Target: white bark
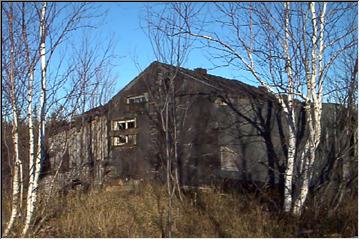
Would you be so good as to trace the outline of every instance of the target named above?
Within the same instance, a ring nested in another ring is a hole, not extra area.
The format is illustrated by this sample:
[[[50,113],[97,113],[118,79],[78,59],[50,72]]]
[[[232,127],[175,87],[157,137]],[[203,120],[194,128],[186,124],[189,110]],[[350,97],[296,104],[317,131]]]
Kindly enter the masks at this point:
[[[296,145],[296,136],[294,127],[289,126],[289,133],[288,148],[287,163],[285,173],[285,180],[284,201],[284,211],[286,212],[290,212],[293,200],[292,199],[292,194],[293,186],[292,188],[293,182],[293,175],[295,159]]]
[[[35,169],[34,162],[35,158],[34,151],[34,137],[32,115],[32,90],[33,74],[32,72],[30,73],[29,82],[28,96],[29,98],[28,113],[29,133],[29,183],[28,188],[26,205],[27,207],[25,223],[24,228],[22,233],[24,237],[25,236],[27,232],[30,225],[32,212],[32,199],[33,191],[34,179]]]
[[[23,199],[24,187],[23,169],[23,166],[21,161],[20,160],[19,171],[19,208],[18,217],[21,218],[22,216]]]
[[[285,173],[285,179],[284,202],[284,212],[290,212],[292,203],[293,181],[294,165],[295,161],[296,145],[296,124],[295,120],[294,99],[294,84],[292,68],[292,64],[290,59],[289,42],[290,37],[289,16],[289,12],[290,10],[288,2],[284,3],[285,11],[284,13],[285,17],[285,21],[284,25],[285,35],[283,47],[284,48],[286,63],[286,69],[288,85],[288,111],[286,112],[287,116],[289,135],[288,144],[288,148],[287,163]]]
[[[294,204],[293,208],[292,213],[297,216],[301,215],[302,208],[306,199],[307,194],[309,189],[308,190],[309,182],[309,164],[310,144],[308,140],[304,147],[304,149],[300,155],[299,159],[300,161],[300,168],[299,170],[300,176],[297,176],[297,180],[300,181],[300,187],[298,196],[294,200]]]
[[[13,225],[18,214],[19,208],[19,199],[20,187],[19,178],[20,170],[22,167],[22,163],[19,157],[18,126],[18,115],[16,103],[15,88],[15,55],[14,57],[15,48],[13,28],[13,13],[12,6],[10,3],[9,14],[8,12],[9,29],[10,51],[10,79],[11,91],[10,89],[12,112],[12,124],[13,122],[12,131],[12,137],[14,148],[14,154],[15,160],[13,176],[12,201],[12,210],[9,222],[4,232],[4,236],[8,235]]]
[[[293,215],[301,215],[308,193],[313,174],[316,155],[316,151],[319,145],[321,134],[321,121],[322,107],[323,85],[323,69],[324,41],[324,32],[325,16],[327,3],[324,1],[319,23],[318,24],[315,3],[310,1],[309,8],[312,18],[312,46],[311,53],[311,72],[307,69],[306,79],[307,89],[307,95],[305,105],[307,126],[309,129],[309,134],[302,154],[301,155],[300,162],[301,166],[305,166],[301,170],[300,185],[299,194],[294,203]]]
[[[6,228],[4,232],[4,236],[7,236],[13,225],[15,220],[18,213],[18,205],[19,185],[19,161],[15,161],[13,178],[13,182],[12,199],[12,210],[11,214],[10,219]],[[14,146],[18,147],[18,143],[16,139],[15,141],[16,136],[15,138],[13,134],[13,140]],[[15,153],[15,155],[19,155],[17,154]]]
[[[4,232],[4,236],[7,236],[13,225],[15,220],[18,213],[18,201],[20,188],[19,185],[19,171],[21,163],[19,159],[18,149],[18,145],[17,120],[13,121],[13,125],[14,124],[12,133],[13,139],[14,148],[15,160],[13,175],[13,179],[12,200],[12,210],[9,222]],[[14,115],[17,117],[15,113],[13,116],[14,118]]]
[[[40,46],[41,73],[41,89],[40,104],[39,121],[40,119],[38,142],[38,147],[36,157],[36,161],[34,166],[34,170],[32,187],[30,195],[28,198],[30,205],[27,210],[27,216],[25,225],[23,231],[23,235],[25,236],[30,226],[31,221],[34,213],[35,206],[37,199],[38,187],[39,179],[41,168],[41,164],[44,158],[45,154],[45,121],[46,93],[46,60],[45,56],[46,50],[45,46],[46,34],[46,23],[45,19],[46,9],[46,2],[43,2],[41,11],[40,32],[40,37],[41,41]]]
[[[28,119],[29,143],[29,180],[27,196],[26,205],[27,209],[26,210],[26,214],[25,223],[22,235],[25,236],[27,232],[30,225],[31,219],[31,215],[32,196],[33,190],[35,169],[34,162],[35,158],[34,147],[34,129],[32,115],[33,93],[34,72],[32,63],[30,63],[30,52],[27,40],[26,33],[25,24],[23,27],[23,39],[26,46],[26,61],[29,69],[28,90],[28,107],[27,111]]]

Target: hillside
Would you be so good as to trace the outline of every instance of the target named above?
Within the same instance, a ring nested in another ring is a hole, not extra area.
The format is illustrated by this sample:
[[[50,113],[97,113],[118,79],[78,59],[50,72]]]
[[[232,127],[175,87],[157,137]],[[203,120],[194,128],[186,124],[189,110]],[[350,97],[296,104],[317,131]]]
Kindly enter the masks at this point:
[[[357,235],[357,199],[348,200],[346,206],[341,206],[337,213],[327,217],[325,212],[318,208],[308,209],[301,219],[296,219],[279,213],[273,205],[266,201],[267,197],[258,193],[227,193],[212,188],[201,191],[186,191],[182,201],[175,197],[173,205],[173,218],[172,237],[352,237]],[[167,232],[167,196],[165,187],[150,183],[135,184],[131,183],[121,186],[108,186],[102,189],[93,190],[87,193],[71,192],[64,196],[58,196],[51,199],[46,207],[42,205],[39,212],[43,212],[44,219],[36,217],[36,222],[41,223],[32,237],[165,237]],[[3,225],[9,217],[9,203],[6,199],[3,203]]]

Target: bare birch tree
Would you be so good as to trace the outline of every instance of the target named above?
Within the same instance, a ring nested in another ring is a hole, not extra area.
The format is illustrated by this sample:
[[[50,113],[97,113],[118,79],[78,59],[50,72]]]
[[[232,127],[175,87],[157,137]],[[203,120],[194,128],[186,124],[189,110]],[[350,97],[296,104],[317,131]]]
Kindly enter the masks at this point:
[[[22,3],[21,9],[22,15],[22,40],[24,45],[25,57],[26,64],[28,71],[28,84],[27,86],[28,90],[27,98],[28,102],[27,115],[28,120],[29,142],[29,175],[28,188],[26,204],[27,209],[26,211],[25,228],[24,232],[26,232],[29,226],[33,209],[32,203],[33,199],[32,200],[33,195],[32,193],[33,189],[35,172],[35,164],[34,166],[35,158],[35,145],[34,141],[35,139],[34,135],[33,112],[33,99],[34,77],[34,72],[36,63],[38,59],[38,55],[36,51],[35,54],[31,51],[28,36],[28,31],[26,21],[26,10],[25,3]]]
[[[4,236],[7,236],[12,228],[19,211],[21,211],[19,202],[21,202],[20,191],[22,182],[19,182],[22,165],[22,160],[20,160],[19,151],[19,142],[18,117],[18,112],[16,100],[17,99],[15,91],[16,86],[15,79],[15,45],[14,26],[13,28],[14,20],[14,15],[13,6],[10,2],[8,9],[4,9],[7,18],[8,24],[8,28],[10,45],[9,52],[10,50],[9,59],[9,69],[7,68],[4,70],[8,70],[7,75],[10,81],[10,97],[12,113],[12,137],[14,149],[14,155],[15,161],[13,173],[12,196],[12,210],[10,218],[4,233]]]
[[[32,220],[38,192],[39,179],[46,152],[46,145],[45,141],[46,135],[45,131],[46,123],[46,116],[53,106],[60,106],[60,109],[68,108],[68,105],[74,97],[79,97],[76,92],[84,90],[77,84],[72,85],[64,97],[59,94],[60,89],[69,84],[69,75],[73,74],[76,70],[77,62],[68,68],[62,77],[58,78],[57,73],[50,82],[47,76],[48,68],[51,64],[51,60],[55,52],[71,34],[72,32],[82,28],[92,28],[91,24],[87,23],[82,20],[96,18],[102,15],[98,13],[94,15],[91,10],[92,6],[87,3],[75,4],[66,5],[58,8],[57,4],[51,4],[47,7],[45,2],[39,11],[40,15],[40,46],[39,50],[41,79],[40,110],[38,114],[38,120],[40,124],[37,145],[37,150],[32,181],[30,177],[29,187],[32,184],[31,194],[27,197],[30,199],[28,205],[29,206],[28,213],[23,231],[23,236],[26,235]],[[98,65],[91,66],[91,70],[93,75],[103,72],[107,63],[110,68],[109,60],[112,56],[109,53],[112,45],[108,44],[102,56],[97,56],[96,54],[100,55],[100,52],[93,52],[91,57],[94,59],[100,58]],[[96,81],[92,87],[94,92],[99,90],[99,84],[106,83],[97,76]],[[64,9],[68,9],[68,14],[62,21],[60,25],[57,25],[56,17],[65,13]],[[49,40],[49,45],[46,49],[45,43]],[[77,56],[77,59],[84,59],[80,56]],[[47,87],[47,82],[50,83],[50,88]],[[51,96],[46,96],[49,91]],[[73,112],[73,108],[67,111]]]
[[[176,15],[181,17],[186,23],[184,27],[178,25],[173,27],[179,30],[173,36],[180,34],[189,35],[202,41],[205,46],[210,48],[213,59],[218,60],[217,66],[232,66],[251,77],[256,82],[266,88],[276,99],[286,118],[288,133],[288,153],[285,173],[284,212],[292,212],[296,215],[300,215],[304,204],[307,197],[313,174],[315,160],[321,132],[321,121],[324,81],[329,70],[342,51],[356,44],[349,36],[356,31],[356,24],[351,16],[355,17],[354,4],[326,3],[272,3],[216,3],[209,4],[207,21],[208,26],[195,26],[186,10],[190,7],[185,5],[181,11],[174,8]],[[308,134],[304,141],[304,149],[297,149],[300,143],[296,137],[299,129],[297,129],[296,113],[299,108],[301,102],[306,115]],[[298,189],[293,188],[298,185]]]
[[[26,219],[23,231],[23,235],[26,235],[33,217],[35,206],[37,200],[38,194],[38,188],[39,180],[41,169],[41,163],[44,161],[46,152],[45,147],[45,135],[46,113],[46,49],[46,19],[45,20],[46,14],[47,3],[43,2],[41,7],[40,24],[40,46],[39,53],[40,51],[41,73],[41,85],[40,106],[40,110],[38,115],[39,127],[36,158],[33,166],[30,165],[30,169],[34,167],[34,172],[33,175],[30,175],[29,184],[32,188],[28,190],[29,194],[27,203],[28,207]]]
[[[65,73],[60,76],[58,71],[51,75],[51,69],[56,69],[52,59],[57,50],[71,37],[71,33],[81,28],[88,28],[92,26],[88,19],[95,19],[102,15],[98,13],[94,14],[93,7],[86,3],[75,4],[49,3],[43,3],[9,3],[4,5],[3,12],[5,16],[2,25],[6,31],[2,32],[3,39],[2,56],[3,63],[2,94],[3,98],[11,104],[12,116],[7,117],[12,120],[14,153],[13,193],[12,215],[6,229],[5,234],[9,234],[16,218],[21,212],[23,190],[26,186],[22,179],[28,176],[26,204],[26,217],[22,236],[26,236],[33,222],[38,196],[39,180],[45,155],[45,141],[46,135],[45,130],[47,118],[47,113],[54,110],[54,106],[67,107],[67,105],[74,96],[69,95],[78,91],[77,85],[73,86],[66,96],[61,96],[61,89],[70,83],[69,78],[75,66],[67,68]],[[19,155],[19,118],[27,119],[27,126],[29,135],[28,150],[29,158],[25,165],[28,169],[23,169],[20,159],[25,160],[27,154]],[[96,69],[97,79],[102,85],[104,81],[100,77],[107,76],[107,72],[102,69]],[[38,134],[33,134],[38,123]],[[104,91],[97,85],[96,91]],[[108,61],[103,60],[101,64],[106,65]],[[35,111],[38,119],[34,122]],[[109,54],[102,58],[108,60]],[[2,108],[3,113],[8,109]],[[39,73],[39,79],[35,76]],[[102,94],[102,102],[105,94]],[[37,141],[33,135],[37,135]]]

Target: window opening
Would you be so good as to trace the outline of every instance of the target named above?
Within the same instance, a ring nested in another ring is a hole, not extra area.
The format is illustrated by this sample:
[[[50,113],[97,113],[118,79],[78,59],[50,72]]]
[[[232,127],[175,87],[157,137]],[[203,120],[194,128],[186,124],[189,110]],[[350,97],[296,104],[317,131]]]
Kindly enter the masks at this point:
[[[221,170],[226,171],[239,171],[239,167],[238,162],[239,155],[234,151],[230,148],[226,146],[222,146],[220,147],[221,157]]]
[[[135,128],[135,120],[130,120],[132,121],[128,121],[127,124],[127,129]]]
[[[126,120],[114,121],[113,124],[113,130],[122,130],[136,128],[136,119],[129,119],[131,120]]]
[[[126,135],[114,136],[113,139],[113,146],[122,146],[126,144],[135,145],[136,145],[136,134],[131,134],[133,135]]]
[[[127,98],[127,104],[135,104],[147,102],[148,96],[147,98],[147,93],[144,93],[146,94],[136,96],[130,97]]]
[[[224,106],[228,105],[223,99],[219,98],[218,97],[215,101],[215,105],[216,104],[219,106]]]
[[[120,130],[125,129],[126,129],[126,122],[122,121],[118,121],[117,123],[116,121],[116,129]]]
[[[126,144],[128,140],[128,137],[123,135],[119,135],[121,136],[117,136],[113,137],[113,145],[116,146],[120,146]]]

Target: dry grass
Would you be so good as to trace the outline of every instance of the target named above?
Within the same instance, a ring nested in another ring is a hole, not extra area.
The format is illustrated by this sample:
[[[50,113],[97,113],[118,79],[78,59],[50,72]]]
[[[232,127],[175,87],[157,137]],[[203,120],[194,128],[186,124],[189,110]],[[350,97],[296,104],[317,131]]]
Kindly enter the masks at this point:
[[[308,236],[336,236],[334,234],[340,234],[340,236],[354,236],[357,232],[357,210],[354,211],[354,201],[340,209],[341,213],[331,218],[321,219],[320,215],[311,220],[294,219],[275,212],[271,212],[252,195],[244,195],[232,193],[223,193],[212,191],[210,192],[193,192],[186,195],[183,202],[175,199],[173,205],[173,237],[291,237],[304,236],[303,232],[308,232]],[[129,191],[124,191],[124,187],[114,188],[110,191],[102,190],[94,190],[86,194],[72,193],[66,196],[54,198],[46,207],[45,215],[49,216],[34,237],[166,237],[167,201],[167,196],[164,188],[154,184],[144,183],[142,185]],[[3,220],[8,218],[8,206],[4,205]],[[307,217],[311,217],[308,212]]]
[[[301,237],[353,237],[358,235],[358,202],[356,196],[347,196],[343,201],[339,208],[335,211],[326,205],[320,206],[315,202],[308,204],[310,205],[303,215],[299,221],[299,228],[304,232],[309,232],[309,234],[302,234]]]

